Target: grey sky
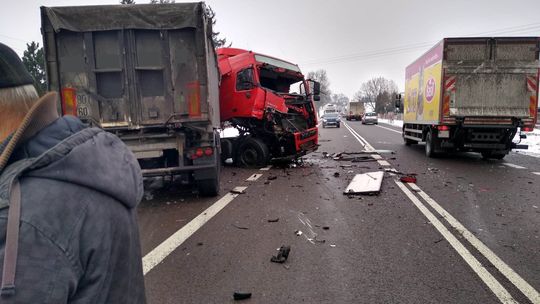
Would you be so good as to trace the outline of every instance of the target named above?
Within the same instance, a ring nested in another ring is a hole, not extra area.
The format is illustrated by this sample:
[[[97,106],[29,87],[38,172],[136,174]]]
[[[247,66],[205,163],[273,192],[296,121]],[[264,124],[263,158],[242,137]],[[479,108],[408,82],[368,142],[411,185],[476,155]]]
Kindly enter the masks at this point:
[[[432,1],[408,0],[377,1],[279,0],[270,1],[248,0],[210,0],[205,2],[211,6],[217,14],[217,30],[237,47],[249,49],[300,64],[303,72],[322,68],[327,70],[333,93],[345,93],[350,98],[359,88],[361,83],[373,77],[382,76],[392,79],[403,90],[405,67],[443,37],[468,36],[472,35],[489,36],[540,36],[540,0],[492,0],[466,1],[462,0]],[[95,0],[18,0],[4,6],[0,12],[0,41],[9,45],[22,55],[26,43],[33,40],[41,42],[39,6],[89,5],[98,4],[117,4],[119,1]],[[150,0],[136,0],[137,3],[145,3]]]

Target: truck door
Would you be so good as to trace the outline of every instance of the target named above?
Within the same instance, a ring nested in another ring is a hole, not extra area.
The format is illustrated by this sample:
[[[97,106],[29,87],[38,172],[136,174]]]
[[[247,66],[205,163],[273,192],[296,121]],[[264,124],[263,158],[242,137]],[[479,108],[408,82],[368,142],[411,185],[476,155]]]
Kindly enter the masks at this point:
[[[235,90],[233,94],[233,100],[234,100],[232,109],[233,115],[240,117],[251,117],[254,109],[254,105],[256,98],[256,89],[254,75],[254,71],[253,67],[249,67],[239,71],[236,75]]]

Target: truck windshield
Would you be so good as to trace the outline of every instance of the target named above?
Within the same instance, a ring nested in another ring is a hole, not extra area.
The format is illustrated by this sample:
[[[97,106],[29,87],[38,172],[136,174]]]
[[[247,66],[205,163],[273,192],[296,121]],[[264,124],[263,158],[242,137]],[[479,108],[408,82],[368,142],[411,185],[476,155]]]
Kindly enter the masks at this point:
[[[259,67],[259,77],[260,85],[263,87],[279,93],[291,93],[291,91],[296,91],[297,83],[303,80],[303,75],[300,73],[288,70],[279,70],[272,66],[264,65]]]

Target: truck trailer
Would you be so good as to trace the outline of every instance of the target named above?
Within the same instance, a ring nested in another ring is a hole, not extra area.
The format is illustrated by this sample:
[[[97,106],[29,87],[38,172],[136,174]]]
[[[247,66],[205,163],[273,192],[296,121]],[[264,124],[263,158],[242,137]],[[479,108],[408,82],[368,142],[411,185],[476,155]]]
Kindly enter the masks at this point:
[[[512,139],[519,133],[519,138],[526,138],[524,132],[533,131],[537,117],[540,37],[502,37],[500,38],[445,38],[406,68],[406,81],[403,107],[404,123],[402,132],[404,143],[408,145],[425,142],[425,153],[429,158],[446,151],[473,151],[481,153],[484,158],[502,159],[513,149],[527,149],[527,145],[516,144]],[[399,100],[396,105],[402,106]]]
[[[251,167],[258,167],[266,165],[271,159],[278,160],[290,160],[306,154],[317,149],[318,145],[318,137],[317,118],[313,101],[319,99],[320,85],[317,81],[306,80],[297,65],[283,60],[246,50],[231,48],[222,48],[217,50],[221,76],[220,95],[221,121],[229,124],[238,129],[240,136],[235,138],[222,139],[222,159],[232,159],[236,165]]]
[[[197,184],[202,195],[217,195],[219,190],[220,149],[219,130],[219,74],[216,54],[213,46],[211,24],[206,16],[204,3],[157,4],[57,7],[41,7],[42,29],[49,89],[61,93],[61,113],[79,116],[82,121],[115,134],[129,146],[136,156],[145,176],[176,175],[183,177],[186,182]]]
[[[345,119],[349,121],[354,120],[360,121],[362,118],[364,114],[364,103],[362,102],[350,102],[349,105],[349,110],[347,115]]]

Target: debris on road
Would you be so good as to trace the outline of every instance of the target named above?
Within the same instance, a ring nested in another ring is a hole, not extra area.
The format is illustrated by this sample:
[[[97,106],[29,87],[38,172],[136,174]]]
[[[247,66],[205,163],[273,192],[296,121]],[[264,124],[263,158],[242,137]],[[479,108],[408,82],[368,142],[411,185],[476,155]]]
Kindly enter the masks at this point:
[[[336,172],[332,175],[335,177],[339,177],[340,175],[340,173],[338,172]]]
[[[241,292],[234,292],[233,296],[234,300],[243,300],[251,298],[252,294],[253,293]]]
[[[291,249],[290,246],[286,246],[282,245],[278,250],[279,251],[277,255],[276,256],[272,256],[271,261],[271,262],[278,263],[283,263],[287,260]]]
[[[400,178],[400,181],[404,183],[415,183],[417,182],[417,178],[413,175],[405,175]]]
[[[274,223],[279,221],[279,218],[274,218],[272,219],[268,219],[267,221],[271,223]]]
[[[328,226],[323,226],[322,229],[324,230],[328,230],[331,228]]]
[[[300,236],[304,233],[302,231],[298,230],[296,230],[295,233],[297,236]]]
[[[237,225],[233,223],[232,225],[231,223],[232,226],[238,229],[244,230],[248,230],[250,228],[246,227]]]
[[[345,190],[344,194],[348,195],[355,194],[375,194],[379,193],[384,175],[384,171],[377,171],[375,172],[371,172],[360,174],[355,175],[350,183]]]
[[[268,175],[267,180],[276,180],[277,178],[277,176],[269,176]]]
[[[240,187],[236,187],[229,191],[232,193],[235,194],[245,194],[246,192],[247,187],[243,187],[239,186]]]
[[[330,244],[330,247],[335,248],[337,246],[334,244]]]

